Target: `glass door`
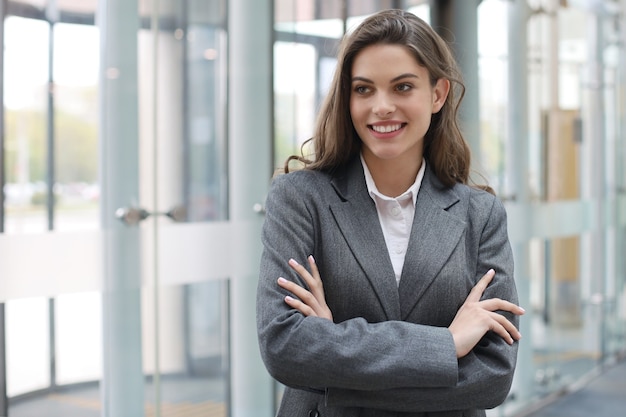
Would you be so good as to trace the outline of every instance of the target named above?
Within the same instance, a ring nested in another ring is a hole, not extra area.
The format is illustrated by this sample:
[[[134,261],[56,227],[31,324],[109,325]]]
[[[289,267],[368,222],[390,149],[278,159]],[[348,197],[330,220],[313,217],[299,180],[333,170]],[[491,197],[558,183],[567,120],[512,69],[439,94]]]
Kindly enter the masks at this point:
[[[145,415],[157,415],[187,413],[219,417],[226,416],[229,408],[230,360],[229,302],[231,281],[230,266],[224,264],[226,246],[217,249],[215,242],[224,242],[228,227],[226,96],[227,61],[226,0],[162,0],[158,2],[139,3],[140,20],[145,23],[139,29],[137,56],[138,73],[139,143],[138,147],[139,197],[138,205],[124,208],[148,218],[140,222],[142,284],[141,305],[143,372],[147,376]]]

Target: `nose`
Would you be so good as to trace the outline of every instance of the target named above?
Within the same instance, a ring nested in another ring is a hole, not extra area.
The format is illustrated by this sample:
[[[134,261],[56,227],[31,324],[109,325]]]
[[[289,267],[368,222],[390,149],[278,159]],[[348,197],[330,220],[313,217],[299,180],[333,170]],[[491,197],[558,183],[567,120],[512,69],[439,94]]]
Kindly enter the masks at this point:
[[[386,94],[381,93],[376,95],[374,105],[371,111],[377,116],[383,118],[390,115],[394,112],[396,108],[394,103],[392,99]]]

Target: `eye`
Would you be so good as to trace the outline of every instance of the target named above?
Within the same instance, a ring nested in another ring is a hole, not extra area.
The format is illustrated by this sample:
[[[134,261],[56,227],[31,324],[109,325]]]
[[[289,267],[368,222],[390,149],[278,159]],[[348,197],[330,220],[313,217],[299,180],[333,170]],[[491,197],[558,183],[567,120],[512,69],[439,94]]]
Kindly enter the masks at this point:
[[[370,88],[366,86],[362,85],[358,85],[354,87],[353,90],[356,94],[363,95],[364,95],[370,92]]]
[[[396,90],[400,92],[406,92],[410,91],[413,87],[411,84],[407,83],[401,83],[396,86]]]

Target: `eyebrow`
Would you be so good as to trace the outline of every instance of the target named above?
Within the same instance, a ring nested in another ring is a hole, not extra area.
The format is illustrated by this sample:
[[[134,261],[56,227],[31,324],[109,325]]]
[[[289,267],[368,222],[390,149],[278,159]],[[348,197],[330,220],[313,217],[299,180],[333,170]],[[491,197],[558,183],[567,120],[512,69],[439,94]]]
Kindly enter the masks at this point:
[[[390,83],[393,83],[405,78],[418,78],[420,77],[415,74],[411,73],[406,73],[399,75],[390,80]],[[374,83],[373,81],[367,78],[359,76],[357,76],[352,78],[351,82],[359,81],[369,83]]]

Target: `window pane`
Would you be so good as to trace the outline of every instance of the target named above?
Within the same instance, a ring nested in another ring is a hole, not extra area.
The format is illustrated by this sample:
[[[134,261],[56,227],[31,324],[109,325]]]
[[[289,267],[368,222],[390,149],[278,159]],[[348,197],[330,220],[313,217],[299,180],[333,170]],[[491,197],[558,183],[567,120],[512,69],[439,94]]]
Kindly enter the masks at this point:
[[[46,205],[46,159],[48,64],[49,53],[48,49],[49,27],[45,22],[15,17],[8,17],[5,22],[5,47],[4,102],[6,114],[6,141],[5,145],[6,159],[6,182],[5,186],[6,206],[5,233],[25,233],[42,232],[47,230]]]
[[[44,298],[25,298],[18,300],[7,301],[5,306],[6,310],[6,347],[7,379],[7,395],[11,397],[44,388],[48,387],[50,383],[50,352],[48,339],[49,331],[49,325],[48,300]]]
[[[301,43],[294,43],[276,42],[274,46],[274,80],[275,102],[275,159],[277,166],[281,166],[288,156],[298,152],[301,143],[312,135],[316,108],[316,70],[317,54],[313,45]]]
[[[58,296],[55,300],[56,379],[56,383],[60,385],[100,380],[102,373],[102,315],[101,294],[97,292],[88,293],[66,294]]]
[[[74,230],[97,229],[99,220],[98,209],[99,187],[98,182],[98,109],[99,37],[97,28],[92,26],[69,24],[56,24],[54,30],[54,90],[55,186],[56,202],[54,230]]]

